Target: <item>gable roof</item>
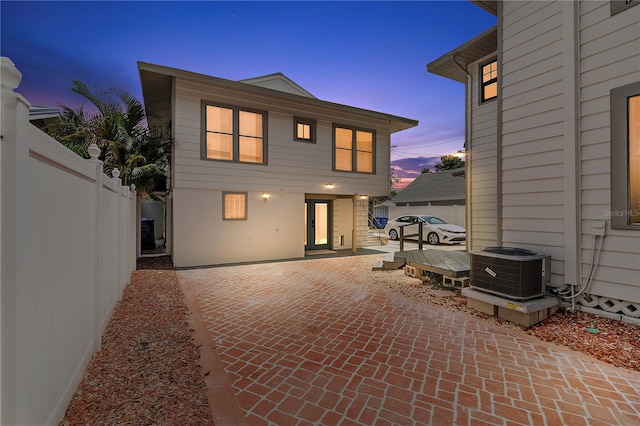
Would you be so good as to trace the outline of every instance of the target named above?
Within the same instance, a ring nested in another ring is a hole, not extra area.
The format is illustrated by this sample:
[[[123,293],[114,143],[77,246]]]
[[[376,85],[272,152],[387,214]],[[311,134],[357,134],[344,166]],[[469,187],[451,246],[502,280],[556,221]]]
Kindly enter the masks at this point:
[[[397,205],[409,203],[413,204],[424,203],[424,205],[430,202],[455,201],[464,203],[465,195],[465,189],[464,168],[460,168],[431,173],[424,173],[419,176],[404,189],[390,200]]]
[[[174,68],[142,62],[138,62],[143,97],[146,109],[152,106],[153,111],[158,117],[167,121],[170,117],[173,78],[179,78],[185,80],[207,85],[211,87],[238,91],[295,103],[330,109],[334,111],[355,114],[374,119],[389,121],[390,132],[393,133],[411,128],[418,125],[418,121],[403,117],[322,100],[316,98],[275,89],[245,82],[225,79]]]
[[[238,80],[241,82],[258,86],[268,88],[311,98],[317,99],[316,97],[283,74],[279,72],[275,73],[243,80]]]

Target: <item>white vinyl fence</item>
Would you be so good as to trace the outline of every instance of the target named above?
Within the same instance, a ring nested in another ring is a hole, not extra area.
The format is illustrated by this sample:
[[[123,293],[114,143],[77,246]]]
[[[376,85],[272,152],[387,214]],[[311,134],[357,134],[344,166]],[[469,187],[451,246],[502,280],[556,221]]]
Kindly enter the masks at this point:
[[[93,353],[100,349],[102,334],[135,266],[136,254],[136,193],[121,185],[120,178],[104,176],[101,161],[83,159],[29,123],[29,102],[13,90],[20,84],[21,75],[9,58],[2,57],[1,83],[0,172],[0,320],[0,424],[50,425],[60,421]]]

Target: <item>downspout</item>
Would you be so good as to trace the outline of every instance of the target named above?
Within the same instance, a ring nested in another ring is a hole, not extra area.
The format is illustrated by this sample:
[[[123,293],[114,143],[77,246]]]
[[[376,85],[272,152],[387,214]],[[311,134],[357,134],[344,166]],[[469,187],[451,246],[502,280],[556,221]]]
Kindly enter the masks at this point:
[[[579,189],[580,173],[580,107],[579,92],[580,84],[579,51],[580,44],[579,33],[579,2],[564,2],[562,6],[563,22],[562,33],[563,39],[563,100],[564,118],[563,123],[564,155],[564,182],[563,189],[565,202],[563,222],[564,244],[563,252],[564,260],[564,283],[569,285],[573,288],[581,282],[580,242],[581,231],[580,193]],[[574,302],[572,298],[572,308],[575,308]]]
[[[497,4],[497,16],[498,20],[497,27],[497,55],[498,75],[497,88],[496,111],[496,246],[503,246],[502,214],[503,210],[503,195],[502,190],[503,186],[502,161],[502,146],[503,142],[502,137],[503,99],[502,94],[503,68],[503,42],[502,44],[504,22],[503,17],[503,2],[499,1]]]
[[[453,53],[450,59],[466,74],[465,93],[465,178],[465,227],[467,237],[465,243],[467,253],[472,249],[472,244],[471,240],[472,232],[472,216],[471,189],[472,181],[471,183],[472,157],[469,153],[471,152],[471,128],[472,110],[471,106],[472,94],[472,77],[466,68],[457,61]]]

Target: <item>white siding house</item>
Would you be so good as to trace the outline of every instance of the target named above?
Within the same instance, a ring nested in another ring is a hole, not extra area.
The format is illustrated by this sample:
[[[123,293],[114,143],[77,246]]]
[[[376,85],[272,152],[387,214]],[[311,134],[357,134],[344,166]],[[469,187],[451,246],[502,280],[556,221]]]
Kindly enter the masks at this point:
[[[581,294],[564,300],[616,316],[640,318],[640,203],[638,196],[640,185],[640,114],[640,62],[640,7],[637,0],[603,1],[501,1],[473,1],[479,6],[497,16],[497,26],[430,63],[428,71],[466,84],[467,136],[467,237],[470,250],[492,245],[526,248],[552,256],[551,286],[567,296]],[[482,100],[483,86],[493,81],[496,85],[494,96]],[[494,78],[483,66],[494,59],[498,67]]]
[[[146,63],[139,64],[145,106],[155,114],[149,117],[150,126],[165,126],[175,140],[171,164],[171,189],[167,209],[168,218],[167,247],[176,267],[200,266],[304,257],[306,252],[313,250],[357,249],[366,243],[368,225],[368,196],[388,196],[390,188],[390,134],[418,125],[415,120],[319,100],[280,73],[243,81],[232,81]]]

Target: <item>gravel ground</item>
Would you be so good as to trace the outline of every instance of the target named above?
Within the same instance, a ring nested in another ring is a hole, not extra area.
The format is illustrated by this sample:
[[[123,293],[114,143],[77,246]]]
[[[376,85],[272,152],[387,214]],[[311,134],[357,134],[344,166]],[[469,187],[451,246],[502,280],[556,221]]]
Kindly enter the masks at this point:
[[[207,425],[214,424],[208,403],[202,368],[198,365],[199,349],[193,342],[193,332],[188,323],[188,312],[169,257],[139,258],[138,267],[117,306],[104,334],[102,351],[94,355],[60,425],[114,424]],[[443,297],[443,293],[417,279],[405,276],[402,270],[392,271],[372,271],[373,264],[381,260],[370,255],[364,263],[362,273],[372,283],[421,301],[482,318],[497,324],[526,332],[543,340],[565,346],[622,368],[640,371],[640,327],[582,312],[560,311],[546,320],[528,329],[468,308],[459,293]]]

